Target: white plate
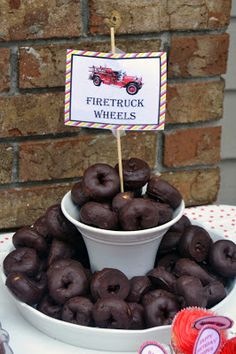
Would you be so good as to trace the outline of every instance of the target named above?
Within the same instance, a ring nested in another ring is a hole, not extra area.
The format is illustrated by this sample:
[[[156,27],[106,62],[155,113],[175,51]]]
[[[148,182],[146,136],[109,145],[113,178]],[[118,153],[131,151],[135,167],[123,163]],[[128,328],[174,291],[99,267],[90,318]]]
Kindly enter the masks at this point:
[[[49,336],[69,344],[89,349],[100,350],[106,350],[110,352],[118,351],[131,352],[137,352],[141,344],[146,341],[157,341],[168,344],[170,341],[170,332],[171,326],[164,326],[141,330],[129,330],[107,329],[87,327],[73,324],[54,319],[47,316],[26,304],[16,299],[7,288],[8,294],[12,297],[13,301],[25,319],[38,329]],[[219,303],[213,308],[219,314],[229,316],[232,310],[236,296],[236,286],[234,280],[229,291],[228,296]],[[214,241],[222,238],[223,237],[216,232],[211,230],[207,230]],[[5,284],[5,276],[2,272],[2,279]],[[201,225],[201,224],[193,221],[193,224]]]

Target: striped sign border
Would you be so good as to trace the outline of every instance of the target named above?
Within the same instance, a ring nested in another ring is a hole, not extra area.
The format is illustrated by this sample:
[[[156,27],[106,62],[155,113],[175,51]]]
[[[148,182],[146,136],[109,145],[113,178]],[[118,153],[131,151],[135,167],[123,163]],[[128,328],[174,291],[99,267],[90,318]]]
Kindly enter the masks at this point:
[[[110,129],[129,130],[133,131],[138,130],[163,130],[165,123],[166,103],[167,81],[167,52],[158,52],[136,53],[132,53],[116,54],[99,52],[87,51],[68,49],[67,51],[65,81],[65,97],[64,124],[70,126],[74,126],[91,128]],[[72,65],[72,55],[74,54],[82,56],[86,56],[117,59],[122,58],[135,58],[156,57],[160,57],[161,63],[161,75],[160,96],[159,125],[125,125],[93,123],[89,122],[77,121],[70,121],[70,106]]]

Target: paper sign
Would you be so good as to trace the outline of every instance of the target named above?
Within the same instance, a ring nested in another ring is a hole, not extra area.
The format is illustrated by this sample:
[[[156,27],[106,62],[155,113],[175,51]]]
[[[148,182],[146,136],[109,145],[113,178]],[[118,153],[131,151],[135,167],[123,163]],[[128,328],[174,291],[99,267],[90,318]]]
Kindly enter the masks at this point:
[[[214,327],[215,327],[222,330],[231,328],[233,325],[233,321],[229,318],[225,316],[206,316],[208,317],[203,317],[195,321],[194,326],[196,329],[200,329],[204,326],[209,325],[214,325]]]
[[[138,354],[168,354],[164,348],[160,343],[156,342],[145,342],[141,347],[139,350]]]
[[[218,329],[212,326],[204,326],[199,333],[198,337],[197,337],[195,345],[194,344],[193,354],[215,354],[219,348],[221,343],[221,337]]]
[[[65,124],[71,126],[107,129],[136,130],[159,130],[164,129],[166,104],[166,52],[134,53],[121,53],[117,54],[74,50],[67,50],[66,76],[65,93]]]

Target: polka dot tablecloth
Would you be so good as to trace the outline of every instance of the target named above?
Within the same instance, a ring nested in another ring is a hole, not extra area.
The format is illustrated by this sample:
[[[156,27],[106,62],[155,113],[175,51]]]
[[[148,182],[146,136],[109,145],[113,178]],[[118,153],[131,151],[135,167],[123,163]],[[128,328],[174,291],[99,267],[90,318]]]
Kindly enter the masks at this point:
[[[185,209],[185,215],[194,221],[197,221],[202,223],[209,229],[216,231],[226,238],[231,239],[236,242],[236,206],[224,205],[209,205],[205,206],[195,207]]]

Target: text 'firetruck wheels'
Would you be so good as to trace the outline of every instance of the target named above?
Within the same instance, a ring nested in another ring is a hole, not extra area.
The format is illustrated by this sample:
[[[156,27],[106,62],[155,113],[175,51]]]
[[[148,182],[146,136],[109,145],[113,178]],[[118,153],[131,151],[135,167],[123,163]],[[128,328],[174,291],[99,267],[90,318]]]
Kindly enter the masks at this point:
[[[94,75],[93,82],[95,86],[100,86],[102,81],[101,80],[99,77],[100,76],[95,76]]]
[[[139,90],[137,85],[134,83],[129,83],[126,87],[126,89],[127,93],[131,95],[135,95],[138,91]]]

